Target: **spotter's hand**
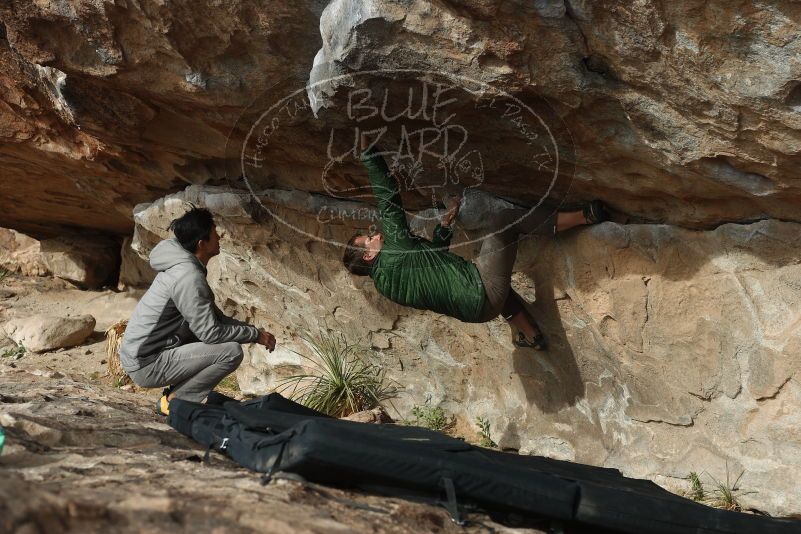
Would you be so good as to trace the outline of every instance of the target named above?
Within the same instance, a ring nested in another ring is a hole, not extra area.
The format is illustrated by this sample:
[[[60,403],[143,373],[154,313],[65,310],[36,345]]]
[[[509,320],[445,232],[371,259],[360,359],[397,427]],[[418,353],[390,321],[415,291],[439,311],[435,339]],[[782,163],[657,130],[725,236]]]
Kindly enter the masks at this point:
[[[273,352],[276,346],[276,340],[274,335],[262,328],[259,328],[259,336],[257,342],[267,348],[269,352]]]

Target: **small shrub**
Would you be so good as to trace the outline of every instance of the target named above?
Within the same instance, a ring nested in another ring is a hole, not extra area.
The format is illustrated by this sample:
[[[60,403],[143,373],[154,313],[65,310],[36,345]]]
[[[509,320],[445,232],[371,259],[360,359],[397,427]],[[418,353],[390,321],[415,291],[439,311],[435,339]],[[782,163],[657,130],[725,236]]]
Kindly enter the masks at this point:
[[[289,397],[311,408],[335,417],[342,417],[361,411],[375,408],[396,397],[400,389],[396,383],[387,377],[385,369],[368,361],[375,355],[372,350],[360,344],[351,342],[342,334],[327,330],[316,338],[305,332],[300,334],[314,355],[308,356],[294,351],[310,364],[312,371],[287,377],[279,383],[278,388],[282,393],[289,391]]]
[[[455,421],[453,416],[447,416],[444,410],[440,407],[434,407],[426,405],[422,406],[417,405],[412,408],[411,413],[414,419],[406,422],[407,424],[422,427],[441,432],[445,432],[454,425]]]
[[[1,353],[0,352],[0,357],[5,358],[10,358],[14,360],[17,360],[21,358],[25,355],[27,351],[23,344],[22,343],[12,346],[6,349]]]
[[[485,419],[481,417],[476,417],[476,423],[479,428],[479,432],[480,438],[479,445],[486,448],[496,448],[497,444],[491,439],[490,434],[490,423]]]
[[[10,270],[0,267],[0,285],[2,285],[5,281],[11,274],[12,273]]]

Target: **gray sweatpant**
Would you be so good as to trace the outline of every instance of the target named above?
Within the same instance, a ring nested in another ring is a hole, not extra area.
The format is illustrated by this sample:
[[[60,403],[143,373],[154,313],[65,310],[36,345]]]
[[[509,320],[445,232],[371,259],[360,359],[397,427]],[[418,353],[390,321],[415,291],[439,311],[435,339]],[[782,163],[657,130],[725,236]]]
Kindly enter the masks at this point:
[[[193,342],[162,351],[152,363],[128,374],[132,380],[141,387],[153,388],[171,385],[176,398],[197,402],[202,402],[210,392],[223,378],[237,369],[243,358],[243,350],[239,342],[229,342],[218,344],[207,344],[200,342]]]

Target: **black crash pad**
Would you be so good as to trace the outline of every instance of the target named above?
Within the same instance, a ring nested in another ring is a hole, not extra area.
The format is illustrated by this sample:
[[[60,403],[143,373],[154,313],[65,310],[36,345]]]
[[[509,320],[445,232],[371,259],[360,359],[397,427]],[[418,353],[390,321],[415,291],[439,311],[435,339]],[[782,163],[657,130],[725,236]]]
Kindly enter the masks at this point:
[[[619,471],[541,457],[510,454],[476,447],[443,434],[418,427],[368,424],[334,419],[274,394],[241,403],[217,396],[204,405],[177,399],[170,403],[169,425],[205,446],[225,453],[242,466],[261,473],[290,472],[314,482],[342,487],[368,488],[399,496],[414,495],[438,497],[445,485],[452,485],[457,501],[493,512],[512,512],[533,517],[543,517],[626,533],[763,534],[801,533],[801,522],[726,511],[710,508],[671,493],[651,482],[623,477]]]

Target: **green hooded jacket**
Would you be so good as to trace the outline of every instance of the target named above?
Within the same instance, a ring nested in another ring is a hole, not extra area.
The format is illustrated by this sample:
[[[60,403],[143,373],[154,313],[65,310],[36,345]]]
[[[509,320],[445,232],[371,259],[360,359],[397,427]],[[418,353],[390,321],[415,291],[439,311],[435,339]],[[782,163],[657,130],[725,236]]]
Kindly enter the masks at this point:
[[[478,322],[486,296],[477,267],[471,262],[448,251],[452,234],[451,229],[438,225],[435,230],[433,240],[429,241],[411,233],[402,205],[397,182],[391,175],[383,157],[372,149],[363,153],[361,158],[368,171],[369,178],[382,220],[384,241],[383,247],[373,262],[370,274],[378,291],[392,301],[405,306],[432,311],[453,317],[465,322]]]

